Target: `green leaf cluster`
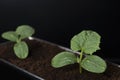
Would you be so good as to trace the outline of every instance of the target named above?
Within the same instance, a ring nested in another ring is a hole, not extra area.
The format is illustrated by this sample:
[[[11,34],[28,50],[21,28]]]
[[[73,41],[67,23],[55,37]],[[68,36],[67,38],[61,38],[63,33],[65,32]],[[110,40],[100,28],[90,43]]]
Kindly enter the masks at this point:
[[[100,41],[101,37],[97,32],[90,30],[83,30],[83,31],[76,35],[72,38],[70,43],[71,43],[70,47],[73,52],[77,52],[75,51],[79,52],[79,55],[76,56],[75,54],[67,51],[64,51],[59,53],[55,56],[53,58],[51,62],[51,65],[55,68],[57,68],[72,64],[77,63],[81,66],[79,66],[80,68],[80,73],[82,72],[82,68],[88,71],[95,73],[103,73],[106,69],[107,66],[105,61],[100,57],[96,55],[94,55],[92,54],[98,50],[100,50]]]
[[[31,26],[27,25],[20,25],[20,27],[19,25],[15,31],[9,31],[2,33],[2,38],[6,39],[10,41],[15,42],[14,46],[13,50],[14,49],[15,54],[18,58],[23,59],[27,58],[29,51],[27,43],[24,41],[22,40],[31,36],[35,33],[35,31]]]

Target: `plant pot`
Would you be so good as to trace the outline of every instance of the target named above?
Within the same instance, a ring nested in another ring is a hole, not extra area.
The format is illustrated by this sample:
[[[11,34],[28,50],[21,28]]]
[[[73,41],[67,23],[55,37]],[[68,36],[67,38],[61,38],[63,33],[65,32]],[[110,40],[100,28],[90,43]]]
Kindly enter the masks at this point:
[[[13,67],[14,69],[14,70],[18,71],[18,73],[24,74],[32,80],[65,80],[120,80],[120,70],[119,65],[113,63],[108,61],[106,61],[107,63],[107,69],[104,73],[98,74],[89,72],[85,70],[83,70],[82,74],[80,74],[79,69],[79,65],[77,64],[69,65],[64,67],[58,68],[57,69],[52,67],[51,64],[51,60],[58,52],[65,51],[65,50],[70,51],[70,49],[63,47],[53,43],[51,43],[47,41],[35,38],[31,38],[33,39],[25,39],[29,47],[29,55],[26,59],[22,60],[17,58],[14,53],[12,48],[14,44],[13,42],[6,42],[1,44],[0,47],[0,54],[1,58],[0,60],[3,64],[7,64],[9,67]]]
[[[34,77],[29,75],[28,73],[23,72],[23,70],[16,68],[12,66],[10,66],[10,63],[5,63],[7,62],[2,59],[0,59],[0,75],[2,75],[0,78],[0,79],[7,80],[7,79],[14,80],[34,80]],[[35,80],[36,80],[36,79],[35,78]]]

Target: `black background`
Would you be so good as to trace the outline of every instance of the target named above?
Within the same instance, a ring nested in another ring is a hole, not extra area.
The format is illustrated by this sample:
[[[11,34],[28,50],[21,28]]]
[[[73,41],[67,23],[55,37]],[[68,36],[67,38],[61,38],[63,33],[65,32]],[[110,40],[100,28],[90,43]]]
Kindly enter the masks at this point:
[[[70,44],[69,43],[72,36],[78,33],[83,30],[87,29],[94,30],[100,34],[102,38],[101,43],[101,49],[99,55],[100,55],[108,59],[109,57],[109,59],[113,58],[118,59],[120,58],[120,51],[119,53],[120,45],[120,33],[119,29],[120,23],[119,21],[120,17],[119,11],[120,9],[118,0],[0,0],[0,34],[4,32],[5,31],[11,30],[15,30],[17,26],[24,24],[30,25],[34,27],[36,31],[36,34],[35,32],[34,37],[37,37],[42,39],[47,40],[51,42],[56,43],[63,46],[68,47],[69,47]],[[5,41],[7,41],[0,37],[0,41],[1,43]]]

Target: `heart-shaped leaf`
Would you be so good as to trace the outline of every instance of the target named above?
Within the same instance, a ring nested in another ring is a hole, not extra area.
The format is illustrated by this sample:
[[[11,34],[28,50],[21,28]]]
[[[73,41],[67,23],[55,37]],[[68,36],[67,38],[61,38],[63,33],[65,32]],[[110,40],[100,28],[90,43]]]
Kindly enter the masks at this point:
[[[27,46],[26,42],[22,41],[23,42],[16,43],[14,46],[14,50],[17,57],[21,59],[25,59],[28,55],[28,44]]]
[[[80,63],[82,67],[83,68],[88,71],[95,73],[103,73],[106,69],[107,66],[105,61],[101,58],[98,56],[94,55],[91,55],[87,56],[83,59],[81,63]]]
[[[18,26],[16,30],[16,33],[19,34],[21,39],[22,39],[32,36],[35,32],[35,31],[31,26],[27,25],[20,25],[22,26]]]
[[[74,36],[71,40],[71,49],[75,51],[83,50],[82,51],[87,54],[91,54],[95,52],[97,52],[95,51],[100,49],[99,45],[100,43],[100,38],[101,38],[99,34],[94,31],[89,30],[85,30],[80,33]]]
[[[57,68],[71,64],[77,63],[77,59],[75,55],[73,53],[67,52],[62,52],[58,54],[52,59],[52,63],[51,61],[53,67]]]
[[[3,38],[8,40],[16,42],[18,39],[18,34],[16,32],[12,31],[7,31],[9,32],[4,32],[2,35]]]

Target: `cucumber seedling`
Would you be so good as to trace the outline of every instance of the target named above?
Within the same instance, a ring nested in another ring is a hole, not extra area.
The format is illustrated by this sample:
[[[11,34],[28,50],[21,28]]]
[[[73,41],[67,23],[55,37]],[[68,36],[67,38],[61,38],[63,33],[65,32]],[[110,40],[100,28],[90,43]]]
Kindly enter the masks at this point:
[[[74,36],[73,37],[70,42],[70,47],[72,51],[73,52],[68,51],[64,51],[59,53],[53,57],[51,61],[51,65],[55,68],[57,68],[72,64],[77,63],[79,64],[79,69],[81,74],[82,73],[82,69],[84,69],[90,72],[97,73],[102,73],[106,70],[107,66],[105,60],[98,56],[93,54],[95,52],[98,50],[100,50],[100,41],[101,37],[97,32],[90,30],[84,30],[82,31],[78,34]],[[78,53],[78,55],[77,55],[73,53]]]
[[[27,58],[29,51],[27,43],[24,41],[22,40],[31,36],[35,33],[35,31],[31,26],[27,25],[20,25],[20,27],[19,25],[15,31],[9,31],[2,33],[2,38],[6,39],[10,41],[15,42],[15,45],[14,43],[13,49],[15,54],[18,58],[23,59]]]

